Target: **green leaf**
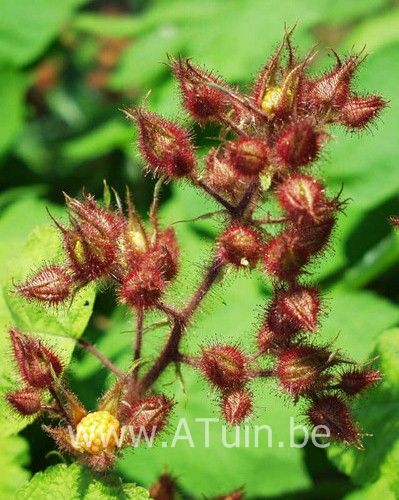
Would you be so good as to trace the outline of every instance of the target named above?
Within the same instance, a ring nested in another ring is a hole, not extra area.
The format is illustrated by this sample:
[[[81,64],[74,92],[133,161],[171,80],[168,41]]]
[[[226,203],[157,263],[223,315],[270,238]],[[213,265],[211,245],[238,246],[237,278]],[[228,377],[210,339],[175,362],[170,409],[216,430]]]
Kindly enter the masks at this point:
[[[0,65],[0,88],[2,89],[0,95],[0,107],[2,110],[0,117],[0,155],[9,147],[22,126],[24,115],[24,94],[29,80],[25,74],[14,68],[8,66]]]
[[[396,232],[391,232],[393,233],[381,240],[373,247],[364,254],[361,259],[344,274],[342,281],[343,286],[349,286],[352,288],[358,288],[363,287],[399,261],[399,238]]]
[[[396,500],[397,496],[394,494],[387,481],[382,478],[375,483],[369,486],[355,491],[345,496],[345,500],[374,500],[377,498],[382,498],[385,500]]]
[[[143,23],[142,23],[140,18],[131,16],[117,16],[113,17],[91,12],[84,12],[76,15],[73,20],[72,27],[77,31],[96,36],[105,37],[111,37],[119,38],[137,35],[141,31]]]
[[[212,199],[196,188],[190,185],[182,185],[173,190],[173,212],[169,210],[169,222],[174,224],[175,228],[187,229],[197,235],[202,234],[214,237],[220,230],[220,225],[221,215],[213,215],[212,217],[201,219],[201,217],[215,212],[223,208]]]
[[[29,0],[20,0],[16,2],[12,0],[2,0],[1,5],[0,32],[0,61],[17,66],[23,66],[31,62],[40,55],[58,34],[63,26],[68,20],[76,7],[86,0],[64,0],[56,2],[49,0],[37,0],[33,2]]]
[[[399,494],[399,362],[398,354],[399,350],[399,329],[394,329],[386,332],[379,338],[375,353],[378,357],[378,363],[384,379],[381,384],[356,401],[355,408],[355,414],[364,432],[372,434],[373,437],[366,438],[364,451],[338,446],[330,447],[329,452],[330,457],[339,468],[351,477],[356,484],[369,484],[381,478],[386,481],[397,498]]]
[[[46,208],[55,216],[59,216],[63,213],[57,205],[52,205],[38,199],[34,189],[30,192],[25,192],[21,198],[1,212],[0,223],[0,257],[3,263],[8,261],[9,257],[14,255],[17,248],[22,246],[25,242],[29,233],[38,226],[49,222],[49,217]],[[4,272],[3,265],[0,272]]]
[[[15,498],[18,500],[41,500],[44,498],[53,498],[67,500],[83,499],[88,500],[101,500],[116,499],[125,500],[129,499],[134,500],[144,500],[150,498],[148,492],[143,488],[137,486],[132,483],[124,484],[121,482],[120,478],[112,476],[103,476],[93,473],[86,468],[75,464],[68,466],[64,464],[59,464],[48,468],[43,472],[37,473],[25,487],[18,492]]]
[[[390,43],[399,41],[399,9],[393,9],[380,15],[365,20],[353,29],[345,40],[345,47],[349,49],[353,47],[361,47],[365,45],[370,53],[372,50],[373,52]]]
[[[133,128],[130,124],[126,123],[121,119],[114,119],[106,122],[88,133],[71,140],[65,142],[61,149],[62,156],[67,160],[73,163],[78,163],[102,156],[117,148],[123,149],[132,141],[133,133]]]
[[[346,23],[352,20],[356,20],[359,18],[366,19],[379,13],[383,8],[387,6],[387,2],[384,0],[367,0],[360,2],[349,2],[346,0],[336,0],[334,3],[334,9],[331,9],[331,3],[327,0],[318,1],[316,0],[308,0],[305,4],[310,8],[312,4],[316,4],[320,14],[321,21],[327,23]]]
[[[150,87],[152,83],[163,76],[169,76],[170,70],[165,66],[166,58],[166,54],[170,53],[174,54],[182,49],[182,38],[179,27],[172,27],[164,26],[154,30],[134,41],[124,52],[118,65],[109,82],[110,88],[117,90],[137,87],[141,89]]]
[[[341,348],[352,357],[359,361],[365,360],[373,348],[378,337],[384,330],[397,324],[399,320],[399,307],[374,293],[366,291],[347,291],[336,288],[326,293],[324,301],[328,313],[326,317],[322,319],[321,332],[324,340],[329,339],[334,339],[338,336],[336,343],[337,347]]]
[[[23,198],[27,199],[34,198],[38,197],[46,193],[46,186],[43,184],[35,184],[37,185],[24,186],[20,186],[3,191],[0,195],[0,215],[4,208],[6,208],[10,205],[17,202]]]
[[[9,498],[15,498],[15,493],[28,481],[30,474],[24,467],[28,465],[29,459],[29,451],[27,442],[21,436],[6,436],[1,433],[0,438],[0,446],[1,450],[0,459],[0,468],[1,472],[0,479],[0,498],[6,499]]]
[[[0,274],[2,285],[0,300],[0,354],[3,360],[0,370],[0,391],[2,395],[16,389],[20,384],[16,368],[10,354],[11,350],[7,330],[11,324],[38,336],[47,342],[60,356],[67,367],[75,345],[73,338],[79,337],[83,332],[91,315],[94,299],[94,289],[87,287],[78,293],[69,307],[54,309],[42,307],[36,304],[28,303],[12,293],[12,282],[24,279],[33,271],[45,263],[60,258],[61,246],[57,233],[52,226],[39,226],[28,236],[31,227],[47,218],[45,204],[33,199],[27,199],[10,207],[0,220]],[[3,433],[8,434],[22,429],[31,419],[16,418],[15,414],[1,398],[0,405],[0,420]]]
[[[142,15],[129,16],[127,15],[113,18],[95,13],[81,13],[76,16],[73,23],[73,27],[79,31],[98,36],[106,36],[119,38],[125,36],[137,36],[145,34],[163,24],[180,24],[185,25],[189,16],[191,22],[205,22],[218,13],[219,8],[215,3],[210,0],[204,0],[200,4],[194,1],[188,2],[185,0],[170,0],[153,2],[150,9],[146,10]]]

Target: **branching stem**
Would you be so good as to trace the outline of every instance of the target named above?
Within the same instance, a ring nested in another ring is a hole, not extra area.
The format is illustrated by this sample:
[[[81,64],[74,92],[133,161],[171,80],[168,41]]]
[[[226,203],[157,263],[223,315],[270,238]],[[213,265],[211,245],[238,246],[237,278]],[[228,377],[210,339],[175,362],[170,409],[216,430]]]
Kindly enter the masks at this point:
[[[181,311],[177,311],[171,307],[163,303],[158,303],[158,308],[167,314],[169,318],[173,318],[173,325],[168,338],[159,356],[153,365],[138,384],[138,392],[142,394],[146,392],[156,381],[170,363],[178,361],[181,356],[179,352],[179,345],[182,337],[192,317],[198,308],[204,298],[221,273],[224,263],[216,256],[215,256],[198,287]],[[200,179],[193,179],[194,183],[201,187],[209,194],[222,204],[229,212],[233,219],[241,218],[244,214],[254,195],[259,186],[259,181],[255,180],[251,182],[239,203],[235,207],[215,193]]]
[[[179,314],[174,317],[174,324],[164,347],[154,364],[143,378],[139,385],[139,392],[144,393],[153,385],[168,365],[173,362],[179,359],[179,353],[178,349],[180,341],[189,322],[195,312],[205,296],[218,277],[224,264],[216,257],[212,262],[200,284],[190,299]]]
[[[216,192],[201,179],[193,179],[193,181],[197,186],[201,188],[208,194],[223,206],[231,213],[235,210],[235,207]]]

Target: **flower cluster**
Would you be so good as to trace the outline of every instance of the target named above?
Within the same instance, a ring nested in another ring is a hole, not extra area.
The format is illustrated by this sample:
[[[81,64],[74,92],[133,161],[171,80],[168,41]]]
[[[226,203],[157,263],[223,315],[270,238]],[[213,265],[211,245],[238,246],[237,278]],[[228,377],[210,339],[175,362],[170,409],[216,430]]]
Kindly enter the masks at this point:
[[[157,220],[155,206],[153,212],[153,229],[151,235],[146,231],[142,221],[128,199],[128,213],[124,214],[120,211],[109,210],[101,206],[89,195],[81,201],[66,196],[66,202],[69,213],[70,226],[66,227],[55,221],[62,237],[66,260],[63,265],[50,264],[42,268],[27,280],[16,285],[16,292],[29,300],[34,300],[51,305],[57,305],[65,301],[90,282],[105,281],[113,283],[116,287],[120,301],[128,304],[135,309],[147,309],[153,307],[161,297],[168,284],[178,272],[178,247],[174,230],[170,227],[165,230],[160,230]]]
[[[96,411],[88,412],[67,386],[61,376],[63,369],[62,363],[58,355],[43,342],[12,327],[9,331],[13,353],[20,376],[24,383],[24,387],[7,395],[8,402],[19,414],[25,416],[46,414],[52,419],[64,422],[61,426],[45,425],[45,430],[54,438],[60,449],[73,455],[97,471],[107,470],[114,462],[119,451],[127,446],[136,445],[141,438],[154,435],[162,430],[173,407],[173,401],[165,396],[153,393],[141,396],[130,391],[127,376],[118,372],[117,381],[99,402]]]
[[[128,199],[126,212],[103,206],[88,195],[81,201],[66,196],[70,222],[67,227],[56,222],[63,241],[65,257],[63,264],[48,264],[24,282],[16,285],[16,292],[27,299],[55,306],[73,299],[75,292],[91,282],[105,281],[115,286],[117,302],[129,305],[136,318],[133,367],[128,373],[122,372],[85,340],[81,343],[117,376],[116,383],[101,400],[96,411],[89,414],[65,385],[61,364],[49,348],[14,329],[10,330],[14,352],[25,388],[7,396],[11,406],[24,415],[43,412],[60,419],[63,424],[45,427],[60,446],[98,470],[105,470],[116,457],[116,438],[103,446],[98,435],[112,428],[118,437],[122,426],[162,430],[174,405],[172,400],[153,391],[153,386],[170,364],[187,364],[202,375],[219,395],[221,411],[228,424],[236,425],[251,415],[254,403],[250,385],[254,379],[273,377],[281,390],[295,401],[304,401],[310,426],[327,425],[333,439],[361,447],[361,433],[351,416],[348,400],[380,380],[379,371],[355,363],[330,345],[323,345],[317,338],[323,303],[319,290],[306,281],[313,263],[325,254],[338,216],[344,204],[338,195],[329,195],[322,180],[313,175],[312,169],[329,137],[328,127],[333,124],[351,130],[364,130],[386,105],[379,95],[357,95],[350,85],[364,57],[354,54],[341,61],[337,55],[335,67],[319,76],[310,76],[308,71],[314,52],[301,60],[291,47],[291,33],[287,33],[281,44],[258,75],[250,92],[246,94],[188,60],[169,58],[170,67],[178,82],[186,110],[201,127],[211,122],[221,127],[221,146],[210,150],[203,163],[197,160],[192,135],[183,127],[142,108],[125,111],[138,127],[140,150],[148,170],[164,179],[179,179],[192,184],[220,204],[225,227],[215,241],[214,256],[197,288],[180,309],[165,303],[165,289],[178,273],[179,247],[172,227],[161,229],[157,217],[157,196],[150,210],[151,231],[147,230]],[[227,267],[255,272],[256,268],[271,280],[274,290],[256,334],[257,352],[247,353],[240,346],[224,343],[202,346],[200,355],[196,356],[181,351],[181,339],[189,333],[190,323],[203,299]],[[139,367],[143,338],[143,319],[149,309],[157,309],[171,327],[159,355],[148,368]],[[259,216],[266,203],[280,211],[274,215]],[[69,424],[80,436],[73,446],[65,424]],[[43,397],[43,390],[51,393],[50,403]]]

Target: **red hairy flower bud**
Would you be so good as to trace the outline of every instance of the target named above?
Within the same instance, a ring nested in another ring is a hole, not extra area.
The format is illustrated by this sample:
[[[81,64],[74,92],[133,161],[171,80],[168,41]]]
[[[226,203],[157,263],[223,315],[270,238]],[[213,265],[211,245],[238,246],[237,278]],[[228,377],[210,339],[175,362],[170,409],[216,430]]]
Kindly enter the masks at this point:
[[[238,425],[247,417],[251,414],[253,405],[252,400],[252,396],[249,391],[241,390],[238,390],[225,394],[222,401],[222,412],[225,419],[228,424],[233,425]]]
[[[163,472],[159,478],[149,489],[150,498],[154,500],[175,500],[177,491],[176,478],[172,476],[166,472]]]
[[[279,351],[280,347],[284,344],[284,339],[269,326],[267,319],[261,327],[257,335],[257,343],[259,348],[261,352],[266,353],[272,353],[276,351]]]
[[[250,227],[234,224],[226,229],[219,238],[218,247],[219,245],[219,255],[222,260],[227,263],[230,263],[237,267],[248,267],[252,268],[255,266],[261,255],[263,246],[260,235]]]
[[[16,286],[16,292],[29,300],[36,300],[47,303],[50,305],[56,305],[66,300],[70,295],[72,288],[72,281],[71,277],[63,267],[55,265],[51,265],[43,268],[29,279],[22,283]]]
[[[83,234],[88,231],[89,237],[93,228],[97,231],[99,235],[109,240],[116,239],[121,233],[124,223],[123,217],[119,214],[113,212],[102,207],[96,202],[92,196],[86,196],[84,200],[80,201],[67,195],[65,195],[67,206],[75,219],[76,217]]]
[[[297,346],[290,347],[282,351],[278,356],[277,364],[275,369],[275,373],[279,380],[282,388],[284,389],[295,397],[311,392],[318,388],[322,387],[329,379],[327,375],[322,376],[322,371],[328,367],[328,361],[331,354],[320,348],[309,346]]]
[[[282,290],[278,291],[268,311],[268,323],[274,332],[282,336],[290,336],[302,330],[312,332],[316,330],[320,311],[320,299],[318,291],[314,288],[298,286],[289,290]]]
[[[151,112],[141,109],[133,112],[137,124],[139,129],[139,142],[140,150],[150,169],[155,173],[172,177],[182,177],[191,173],[195,166],[195,158],[188,132],[181,127],[171,122],[166,120]]]
[[[340,108],[338,121],[345,126],[352,128],[361,128],[367,126],[380,112],[387,104],[385,100],[380,96],[376,95],[361,97],[352,97]]]
[[[283,183],[279,186],[277,193],[278,199],[281,206],[288,215],[295,220],[302,218],[316,219],[324,209],[328,202],[324,194],[324,188],[321,182],[309,176],[296,174],[286,178]]]
[[[143,263],[139,268],[131,270],[125,278],[119,290],[119,296],[121,301],[128,304],[132,307],[137,308],[142,308],[146,309],[154,306],[158,299],[161,297],[166,285],[164,277],[162,275],[161,271],[149,263]]]
[[[154,264],[160,271],[166,281],[172,280],[176,275],[178,271],[179,249],[178,243],[176,238],[176,234],[173,228],[168,228],[158,234],[154,250],[151,253],[151,259],[153,260]]]
[[[126,423],[133,431],[137,439],[139,432],[144,430],[150,436],[152,432],[159,433],[164,428],[166,424],[173,406],[173,401],[162,395],[152,395],[134,403],[128,408],[126,418],[125,416]]]
[[[41,401],[40,394],[35,388],[27,387],[23,389],[12,393],[7,394],[7,400],[14,409],[20,414],[24,416],[28,416],[37,413],[41,410]]]
[[[116,245],[114,241],[107,240],[100,236],[96,230],[88,225],[85,225],[84,232],[80,226],[76,225],[70,230],[58,225],[63,237],[65,250],[69,258],[70,265],[74,275],[74,279],[81,282],[86,283],[106,275],[109,271],[116,257]]]
[[[305,69],[311,58],[311,54],[298,64],[293,56],[293,51],[290,39],[291,33],[286,33],[285,37],[280,45],[264,66],[257,77],[251,95],[252,98],[255,102],[265,113],[269,120],[276,118],[286,118],[291,111],[296,97],[298,85],[303,78]],[[286,63],[284,65],[282,54],[284,48],[287,54]]]
[[[274,151],[279,162],[290,168],[295,168],[306,165],[312,162],[317,158],[320,148],[321,136],[316,130],[312,122],[308,119],[302,119],[291,123],[281,132],[277,139],[274,147]]]
[[[289,229],[270,239],[264,247],[264,265],[267,273],[275,276],[279,279],[294,280],[301,270],[309,261],[310,254],[302,247],[302,238],[300,233],[294,229]]]
[[[313,426],[317,426],[321,425],[325,426],[329,429],[331,437],[335,440],[361,447],[361,435],[354,422],[347,404],[340,397],[333,395],[327,395],[315,400],[308,411],[308,417],[310,422]]]
[[[231,162],[226,154],[224,155],[218,150],[213,149],[209,153],[206,159],[206,167],[205,182],[213,189],[217,192],[228,197],[232,202],[237,203],[241,198],[247,186],[247,178],[237,175],[237,172],[233,168]]]
[[[241,387],[245,383],[247,376],[247,368],[246,370],[247,361],[246,356],[242,353],[240,349],[234,346],[224,345],[217,345],[207,348],[203,348],[199,366],[206,377],[211,383],[223,389],[232,389]]]
[[[232,166],[238,174],[251,177],[258,174],[269,165],[269,147],[264,141],[253,137],[240,137],[228,145],[228,153]]]
[[[99,206],[91,196],[87,196],[83,202],[65,195],[73,228],[68,229],[57,223],[56,224],[63,237],[65,250],[69,258],[70,265],[74,273],[74,278],[84,284],[90,281],[106,275],[115,261],[117,253],[117,242],[124,229],[125,223],[123,216]]]
[[[276,78],[281,69],[281,58],[283,49],[289,41],[285,36],[283,41],[264,65],[257,76],[255,80],[251,94],[253,100],[257,105],[258,107],[262,107],[262,103],[267,92],[276,87]]]
[[[324,111],[331,109],[338,109],[345,103],[349,95],[351,81],[356,70],[362,61],[359,54],[346,59],[343,63],[338,62],[335,68],[329,72],[316,79],[304,81],[301,90],[301,98],[304,110],[308,111],[309,107],[317,110]]]
[[[343,373],[340,377],[339,387],[347,394],[351,396],[357,395],[369,387],[376,384],[380,382],[382,378],[380,370],[368,370],[352,369],[348,371]]]
[[[39,340],[25,335],[15,328],[9,330],[15,360],[16,360],[21,377],[31,386],[37,388],[45,388],[50,386],[53,381],[53,373],[58,377],[62,371],[62,366],[60,361],[56,354]]]
[[[299,247],[298,251],[300,251],[309,257],[321,253],[326,247],[328,243],[336,222],[335,216],[326,214],[325,218],[317,223],[309,222],[305,221],[298,226],[297,230],[302,236],[301,241],[298,243]]]
[[[171,58],[171,68],[179,83],[184,105],[194,119],[200,123],[204,123],[208,121],[219,121],[222,115],[232,107],[232,100],[228,93],[214,86],[220,86],[228,90],[232,90],[222,79],[194,65],[188,59],[175,59]]]
[[[147,253],[149,247],[149,243],[145,229],[140,218],[133,210],[129,210],[128,216],[123,228],[121,236],[117,242],[118,250],[117,256],[119,264],[121,264],[124,269],[130,270],[137,267],[141,262]]]

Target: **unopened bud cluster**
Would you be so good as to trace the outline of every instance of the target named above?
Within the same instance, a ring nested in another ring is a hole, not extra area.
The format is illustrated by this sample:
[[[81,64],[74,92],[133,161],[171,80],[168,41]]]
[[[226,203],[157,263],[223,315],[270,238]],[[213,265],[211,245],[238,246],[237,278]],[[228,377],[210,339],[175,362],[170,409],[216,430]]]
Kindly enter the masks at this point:
[[[55,222],[63,241],[66,259],[62,265],[51,264],[44,267],[26,281],[16,285],[16,292],[29,300],[34,300],[51,305],[57,305],[72,297],[81,288],[91,282],[101,281],[114,284],[120,301],[129,305],[133,308],[142,308],[147,309],[153,307],[162,296],[168,284],[177,275],[179,251],[174,231],[171,227],[164,230],[159,230],[157,221],[153,219],[153,228],[149,234],[139,216],[132,208],[128,199],[128,214],[107,209],[98,204],[91,196],[87,196],[81,201],[65,196],[71,225],[67,227]]]
[[[179,272],[179,248],[173,228],[161,229],[157,218],[156,197],[151,210],[149,231],[127,199],[127,211],[105,207],[88,195],[81,200],[66,197],[69,225],[57,224],[63,243],[65,257],[62,263],[46,265],[25,281],[16,285],[16,292],[27,299],[55,306],[72,300],[77,290],[92,282],[105,282],[114,286],[118,302],[130,307],[137,320],[135,350],[131,360],[140,363],[144,316],[152,309],[163,315],[170,328],[159,354],[151,363],[124,373],[100,402],[96,412],[88,413],[61,380],[61,366],[53,352],[42,344],[11,329],[14,354],[25,388],[7,396],[16,411],[25,415],[44,411],[68,421],[81,435],[77,443],[72,444],[64,425],[48,426],[47,430],[61,447],[100,471],[112,465],[116,455],[116,440],[103,445],[97,437],[101,430],[113,428],[117,436],[123,426],[163,430],[173,406],[171,398],[153,391],[152,387],[170,364],[188,363],[204,377],[219,396],[221,412],[228,423],[235,425],[250,417],[254,406],[250,383],[256,378],[274,377],[280,389],[295,401],[304,400],[307,404],[307,417],[311,426],[327,425],[336,440],[361,446],[361,434],[351,416],[348,400],[379,381],[380,375],[377,370],[361,367],[335,349],[316,340],[323,306],[321,293],[306,281],[316,261],[324,257],[338,216],[344,204],[337,196],[328,193],[322,180],[312,174],[312,168],[329,138],[328,125],[333,124],[356,130],[366,129],[386,104],[379,95],[357,95],[352,88],[352,81],[363,59],[359,53],[337,61],[332,69],[317,77],[308,75],[314,52],[300,60],[291,45],[291,33],[287,33],[281,44],[259,73],[248,95],[187,60],[170,58],[171,69],[179,84],[184,107],[200,127],[212,122],[221,128],[221,146],[211,149],[203,161],[197,159],[192,134],[183,126],[163,118],[143,108],[125,111],[138,127],[140,150],[148,170],[162,178],[186,181],[218,202],[225,226],[215,240],[214,256],[197,288],[180,310],[166,303],[165,292]],[[190,322],[201,302],[226,267],[262,273],[272,282],[274,290],[256,334],[257,352],[248,353],[242,346],[223,343],[202,346],[198,357],[181,351],[181,339],[190,333]],[[44,390],[53,395],[49,405],[41,398]],[[89,431],[93,433],[94,441],[89,443]]]

